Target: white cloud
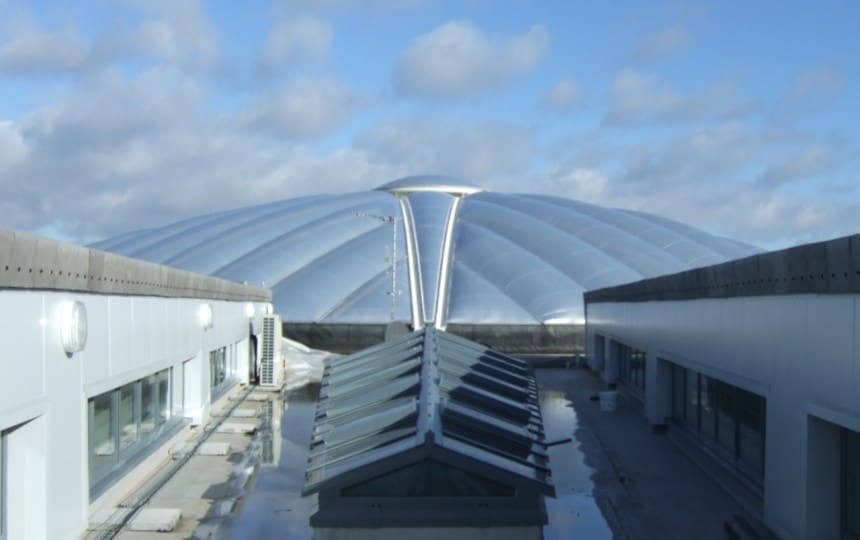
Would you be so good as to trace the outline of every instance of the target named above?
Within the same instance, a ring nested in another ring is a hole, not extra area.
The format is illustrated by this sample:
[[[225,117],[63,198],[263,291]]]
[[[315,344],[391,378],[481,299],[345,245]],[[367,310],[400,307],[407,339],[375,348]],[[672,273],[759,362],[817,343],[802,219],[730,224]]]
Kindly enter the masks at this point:
[[[55,32],[49,32],[33,28],[21,28],[14,32],[9,39],[0,45],[0,70],[10,73],[24,74],[46,72],[63,72],[76,71],[86,67],[90,59],[90,51],[75,29],[68,27]]]
[[[126,49],[129,53],[151,58],[193,71],[205,71],[213,68],[219,57],[218,35],[216,27],[209,18],[205,4],[199,0],[190,0],[178,2],[167,0],[146,1],[135,4],[149,14],[131,34],[114,37],[118,40],[117,46]]]
[[[614,79],[610,94],[609,109],[605,117],[605,123],[612,125],[622,125],[664,123],[680,123],[730,119],[744,117],[759,111],[761,106],[755,101],[741,98],[730,83],[713,84],[698,92],[687,94],[681,94],[665,82],[660,81],[656,76],[644,74],[628,69],[619,72]]]
[[[264,55],[264,62],[270,68],[274,68],[290,62],[307,60],[318,61],[325,59],[329,54],[334,37],[334,29],[328,20],[312,15],[297,15],[295,16],[286,16],[273,27],[268,37]]]
[[[650,34],[642,38],[636,45],[633,52],[633,58],[638,61],[650,61],[660,59],[683,50],[689,45],[690,39],[687,31],[683,26],[677,25]]]
[[[571,79],[562,79],[552,86],[542,98],[540,104],[544,110],[552,112],[567,112],[576,104],[581,100],[581,93],[577,84]]]
[[[463,178],[476,183],[492,183],[503,177],[510,177],[527,172],[535,155],[535,143],[533,134],[521,127],[495,122],[483,122],[471,123],[423,117],[379,123],[357,138],[356,146],[383,162],[395,164],[407,174],[437,173]]]
[[[797,168],[815,168],[821,158],[818,150],[805,152],[797,140],[776,139],[770,134],[740,123],[726,123],[663,139],[652,134],[647,142],[619,144],[616,137],[601,141],[601,133],[589,134],[592,146],[584,146],[580,154],[569,154],[550,164],[550,171],[544,174],[534,173],[528,177],[531,190],[583,200],[597,204],[639,210],[681,221],[706,231],[771,248],[842,235],[860,229],[860,202],[855,193],[842,193],[823,189],[815,193],[780,189],[781,185],[761,183],[763,157],[784,146],[788,156],[792,147],[798,158]]]
[[[846,84],[844,72],[832,66],[818,66],[802,70],[795,74],[784,94],[777,102],[774,108],[774,118],[779,119],[785,117],[791,118],[799,115],[815,113],[824,110],[833,105],[843,92]]]
[[[443,24],[432,31],[416,38],[400,59],[395,70],[395,85],[398,93],[435,100],[460,99],[479,95],[503,86],[516,77],[533,69],[544,55],[548,42],[548,31],[542,26],[534,26],[520,35],[502,39],[489,36],[469,22],[455,21]]]
[[[797,152],[793,152],[781,159],[771,163],[758,179],[760,183],[770,186],[785,184],[823,174],[836,168],[840,161],[832,147],[815,144]]]
[[[29,149],[21,134],[13,123],[0,121],[0,174],[26,159],[29,155]]]
[[[258,129],[264,129],[294,139],[309,139],[323,136],[340,127],[348,121],[360,102],[345,83],[332,79],[315,79],[303,78],[290,81],[279,90],[259,98],[253,107],[244,116],[243,123]]]

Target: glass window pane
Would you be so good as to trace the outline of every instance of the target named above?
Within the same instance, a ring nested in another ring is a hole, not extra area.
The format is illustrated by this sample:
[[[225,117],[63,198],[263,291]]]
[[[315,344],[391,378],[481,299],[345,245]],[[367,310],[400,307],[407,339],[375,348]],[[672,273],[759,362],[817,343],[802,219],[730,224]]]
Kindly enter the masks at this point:
[[[686,402],[685,389],[686,391],[686,371],[683,367],[672,364],[672,389],[673,387],[672,402],[673,418],[681,423],[685,420]]]
[[[687,390],[686,395],[687,403],[686,420],[691,430],[698,431],[699,427],[699,398],[698,387],[699,375],[689,370],[687,376]]]
[[[171,392],[169,376],[170,369],[161,371],[157,374],[158,400],[156,421],[160,424],[168,420],[171,416]]]
[[[713,390],[712,380],[706,376],[700,374],[700,406],[701,422],[700,429],[707,442],[714,442],[716,434],[716,419],[715,402]]]
[[[846,431],[845,448],[845,504],[844,508],[846,533],[849,538],[860,538],[860,434],[853,431]]]
[[[91,484],[104,477],[114,466],[117,460],[117,440],[115,430],[115,410],[113,404],[114,392],[109,392],[92,398],[89,403],[90,441],[90,480]]]
[[[736,452],[736,418],[734,394],[735,394],[734,387],[725,383],[715,380],[711,380],[714,387],[715,394],[717,394],[718,418],[718,444],[725,452],[731,462],[735,462]]]
[[[134,382],[121,387],[119,391],[119,449],[121,453],[123,452],[138,440],[138,405],[136,391],[138,387],[138,383]]]
[[[761,485],[763,478],[763,469],[765,434],[765,398],[745,391],[739,390],[736,396],[736,401],[739,417],[739,456],[738,463],[742,470],[746,471],[754,481]]]
[[[156,376],[152,375],[141,380],[141,408],[140,437],[145,438],[155,430],[156,426],[157,411],[156,394],[157,390],[156,383]]]

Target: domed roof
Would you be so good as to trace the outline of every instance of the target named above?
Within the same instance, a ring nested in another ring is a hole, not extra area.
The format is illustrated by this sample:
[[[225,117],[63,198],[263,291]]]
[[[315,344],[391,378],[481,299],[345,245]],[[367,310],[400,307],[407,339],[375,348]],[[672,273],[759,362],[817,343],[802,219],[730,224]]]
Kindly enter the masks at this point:
[[[493,193],[464,182],[434,175],[399,179],[372,191],[296,198],[201,216],[165,226],[129,233],[94,244],[96,248],[250,284],[262,284],[273,289],[276,308],[286,322],[387,323],[394,319],[420,327],[431,324],[444,329],[447,324],[581,324],[584,319],[582,297],[584,291],[731,260],[758,252],[755,247],[712,235],[671,220],[641,212],[607,208],[563,198],[544,195]]]

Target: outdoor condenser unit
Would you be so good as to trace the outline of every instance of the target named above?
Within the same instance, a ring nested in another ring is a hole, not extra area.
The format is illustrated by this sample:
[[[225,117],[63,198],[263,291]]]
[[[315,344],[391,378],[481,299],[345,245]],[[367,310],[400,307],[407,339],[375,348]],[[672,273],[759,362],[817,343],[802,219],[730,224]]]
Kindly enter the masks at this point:
[[[280,317],[276,315],[267,315],[263,317],[262,328],[260,343],[260,386],[280,387],[283,382],[283,364],[281,358],[281,339],[282,329]]]

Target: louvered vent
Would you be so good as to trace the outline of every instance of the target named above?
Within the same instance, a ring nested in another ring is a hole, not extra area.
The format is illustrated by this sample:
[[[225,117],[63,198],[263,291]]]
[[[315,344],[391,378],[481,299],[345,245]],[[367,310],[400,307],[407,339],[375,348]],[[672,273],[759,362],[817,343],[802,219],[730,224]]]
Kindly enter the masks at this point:
[[[278,316],[264,316],[263,319],[260,360],[260,384],[264,386],[279,386],[281,383],[281,370],[279,365],[280,347],[279,348],[280,334],[280,322]]]

